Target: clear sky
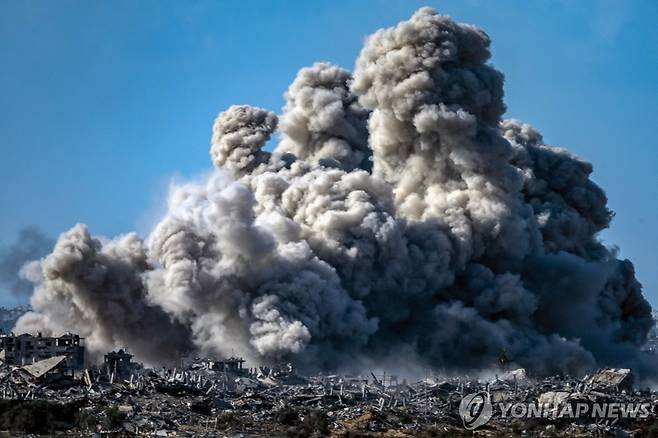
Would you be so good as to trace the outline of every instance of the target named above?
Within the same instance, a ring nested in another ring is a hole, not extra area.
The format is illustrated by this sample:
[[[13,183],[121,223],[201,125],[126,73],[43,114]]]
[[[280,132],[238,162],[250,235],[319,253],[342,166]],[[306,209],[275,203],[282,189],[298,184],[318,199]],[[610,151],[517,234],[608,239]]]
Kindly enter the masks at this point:
[[[217,113],[230,105],[244,103],[280,111],[285,90],[299,69],[316,61],[329,61],[351,69],[365,36],[379,28],[394,25],[425,5],[485,29],[492,39],[493,63],[506,74],[507,117],[518,117],[539,129],[548,143],[565,147],[595,164],[594,178],[608,193],[610,206],[618,214],[603,239],[620,247],[622,256],[632,259],[650,302],[658,303],[658,0],[524,0],[418,1],[414,0],[148,1],[40,1],[0,0],[0,246],[11,244],[21,227],[34,224],[53,237],[80,221],[88,224],[93,233],[109,236],[138,229],[144,235],[152,222],[172,176],[192,177],[211,169],[208,153],[211,125]],[[16,301],[0,290],[0,304]]]

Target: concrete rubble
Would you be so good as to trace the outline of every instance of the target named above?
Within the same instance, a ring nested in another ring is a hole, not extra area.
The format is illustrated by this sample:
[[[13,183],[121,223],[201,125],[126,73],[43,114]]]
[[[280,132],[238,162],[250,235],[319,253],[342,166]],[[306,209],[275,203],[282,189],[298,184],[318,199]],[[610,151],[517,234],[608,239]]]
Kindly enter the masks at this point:
[[[222,361],[200,359],[184,361],[179,368],[147,369],[133,362],[127,351],[108,353],[103,365],[76,371],[73,375],[58,371],[62,358],[52,358],[22,367],[5,365],[0,370],[0,407],[6,409],[16,403],[26,408],[38,400],[63,406],[62,412],[75,412],[55,423],[60,433],[77,436],[254,436],[473,436],[473,432],[465,429],[458,411],[460,402],[465,395],[478,392],[488,393],[493,403],[537,402],[557,407],[578,401],[590,403],[608,402],[656,403],[658,392],[633,389],[628,385],[632,374],[630,370],[606,369],[582,379],[560,376],[533,380],[524,370],[507,371],[492,379],[460,377],[443,378],[433,377],[410,383],[390,375],[379,376],[373,373],[367,376],[327,375],[300,376],[292,366],[245,368],[243,359],[233,358]],[[479,436],[643,436],[654,427],[656,416],[653,410],[647,418],[629,418],[593,420],[566,418],[515,419],[496,416],[475,432]],[[12,430],[4,420],[0,415],[0,427]],[[36,434],[40,430],[22,430]]]

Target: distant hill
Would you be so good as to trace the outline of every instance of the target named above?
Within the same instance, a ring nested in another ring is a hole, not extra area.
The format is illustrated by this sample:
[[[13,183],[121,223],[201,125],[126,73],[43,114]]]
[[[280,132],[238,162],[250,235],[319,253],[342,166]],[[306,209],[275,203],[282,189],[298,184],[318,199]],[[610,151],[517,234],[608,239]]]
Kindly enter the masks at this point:
[[[0,329],[3,333],[7,333],[11,332],[17,320],[24,314],[31,310],[31,306],[17,306],[19,307],[10,308],[0,307]]]

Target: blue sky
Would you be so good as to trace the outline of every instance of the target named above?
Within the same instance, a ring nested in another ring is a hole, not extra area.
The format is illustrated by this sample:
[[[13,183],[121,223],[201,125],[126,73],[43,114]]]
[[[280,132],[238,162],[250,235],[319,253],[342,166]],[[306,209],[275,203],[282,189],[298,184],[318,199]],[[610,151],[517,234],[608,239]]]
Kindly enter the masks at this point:
[[[506,74],[507,117],[517,117],[540,129],[548,143],[563,146],[594,163],[594,180],[604,187],[617,214],[610,229],[601,235],[606,242],[620,246],[622,256],[633,259],[649,300],[658,306],[658,123],[658,2],[653,0],[419,1],[412,0],[214,1],[0,1],[0,246],[11,244],[22,226],[35,225],[54,237],[77,222],[88,223],[93,233],[110,236],[136,229],[145,234],[172,177],[197,175],[211,168],[208,153],[211,125],[217,113],[232,104],[246,103],[280,111],[283,93],[299,69],[316,61],[329,61],[351,69],[364,37],[379,28],[396,24],[424,4],[486,30],[493,40],[493,63]],[[7,294],[0,292],[0,304],[16,301]]]

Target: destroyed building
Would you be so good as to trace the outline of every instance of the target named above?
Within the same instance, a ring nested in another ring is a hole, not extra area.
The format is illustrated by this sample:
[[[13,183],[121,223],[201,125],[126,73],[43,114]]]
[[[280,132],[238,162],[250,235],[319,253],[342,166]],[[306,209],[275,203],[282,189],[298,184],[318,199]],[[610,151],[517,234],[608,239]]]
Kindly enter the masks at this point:
[[[141,365],[132,361],[133,355],[123,349],[107,353],[104,357],[104,366],[108,372],[113,373],[115,377],[124,378],[129,378],[135,370],[139,369]]]
[[[64,356],[66,358],[63,365],[72,370],[78,370],[83,368],[85,360],[84,339],[77,334],[67,333],[58,337],[50,337],[44,336],[40,333],[35,336],[27,333],[16,335],[12,334],[0,335],[0,360],[8,365],[24,366],[47,359],[60,356]]]
[[[58,380],[64,377],[74,378],[74,370],[66,363],[67,356],[55,356],[38,361],[20,368],[21,372],[26,373],[28,380],[34,380],[45,379]]]
[[[240,357],[230,357],[223,359],[200,358],[193,356],[187,356],[182,358],[180,364],[182,368],[192,367],[195,368],[202,368],[214,371],[215,372],[223,372],[236,375],[250,374],[250,370],[244,367],[245,360]]]
[[[212,361],[211,365],[211,369],[215,371],[220,371],[237,374],[242,374],[244,370],[243,367],[245,360],[241,358],[231,357],[224,360],[220,360]]]
[[[656,421],[656,414],[648,409],[645,415],[616,415],[612,417],[574,418],[558,415],[566,407],[578,404],[619,406],[647,404],[652,405],[658,402],[658,392],[631,385],[631,370],[607,368],[582,379],[566,376],[535,378],[523,369],[510,370],[497,378],[460,376],[446,377],[434,373],[418,381],[399,381],[389,372],[380,374],[374,369],[367,375],[302,375],[290,364],[270,368],[262,366],[251,376],[239,376],[230,371],[240,370],[243,359],[231,360],[228,369],[215,368],[212,358],[200,358],[180,368],[146,369],[128,378],[117,378],[96,367],[88,368],[81,375],[85,385],[77,384],[79,376],[67,381],[61,379],[60,358],[56,357],[8,371],[0,365],[0,398],[7,403],[29,403],[35,400],[48,400],[49,407],[68,406],[73,412],[67,422],[46,423],[45,433],[53,428],[71,435],[88,436],[97,433],[103,436],[270,436],[394,436],[402,438],[442,436],[473,436],[461,418],[461,402],[471,394],[487,394],[494,408],[491,419],[477,431],[488,437],[516,436],[520,426],[526,431],[522,436],[552,437],[557,436],[599,437],[606,436],[646,436]],[[518,403],[542,406],[551,415],[528,420],[500,413],[500,402],[510,406]],[[107,354],[105,364],[118,368],[131,364],[132,355],[121,350]]]

